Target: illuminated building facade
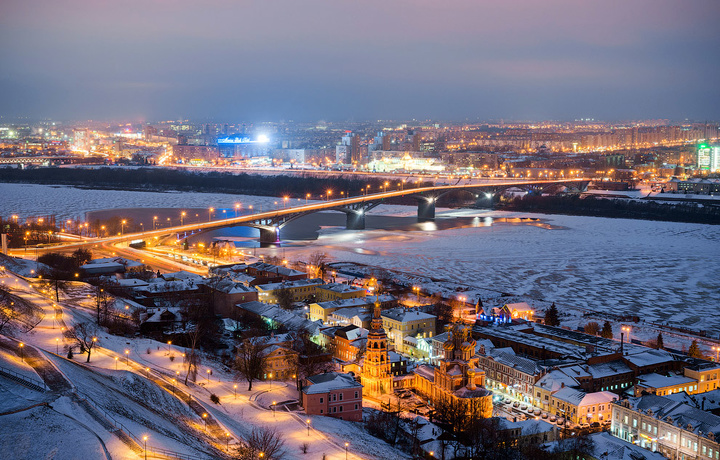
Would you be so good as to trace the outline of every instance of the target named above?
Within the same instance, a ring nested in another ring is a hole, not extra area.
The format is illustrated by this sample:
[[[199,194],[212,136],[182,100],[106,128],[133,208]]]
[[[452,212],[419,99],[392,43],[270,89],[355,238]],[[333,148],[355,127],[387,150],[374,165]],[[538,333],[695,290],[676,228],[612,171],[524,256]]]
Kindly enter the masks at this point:
[[[254,140],[247,135],[237,134],[218,138],[217,143],[221,158],[228,160],[238,160],[259,157],[269,157],[271,152],[270,143],[266,136],[257,136]]]
[[[720,171],[720,145],[699,144],[697,151],[697,167],[702,171],[714,173]]]

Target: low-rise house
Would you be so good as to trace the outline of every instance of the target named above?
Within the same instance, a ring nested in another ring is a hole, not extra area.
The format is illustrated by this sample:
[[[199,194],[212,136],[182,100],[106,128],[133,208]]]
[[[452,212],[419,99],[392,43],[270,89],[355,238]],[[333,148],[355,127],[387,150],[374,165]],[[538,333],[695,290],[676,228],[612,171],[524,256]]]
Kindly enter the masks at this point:
[[[242,303],[235,306],[235,308],[241,311],[258,317],[267,323],[273,329],[281,325],[292,331],[307,331],[311,337],[315,338],[320,332],[321,323],[311,321],[307,319],[303,315],[293,311],[284,310],[273,304],[268,304],[257,301]]]
[[[308,277],[307,273],[296,270],[283,266],[274,265],[263,262],[257,262],[247,266],[245,271],[249,275],[256,279],[258,284],[264,284],[285,281],[293,281],[307,279]]]
[[[607,432],[594,433],[589,435],[587,445],[589,449],[576,457],[585,460],[665,460],[667,457],[655,452],[650,452],[637,445],[628,442],[613,436]],[[556,441],[551,443],[547,443],[542,446],[547,452],[554,453],[559,457],[569,449],[574,448],[573,438],[569,438],[565,441]]]
[[[305,301],[315,296],[317,286],[322,285],[323,281],[318,278],[313,279],[302,279],[291,281],[285,281],[277,283],[273,283],[256,285],[255,288],[258,292],[258,301],[265,303],[278,303],[278,295],[281,290],[286,290],[290,293],[293,302]]]
[[[551,399],[553,394],[565,387],[579,389],[580,385],[575,379],[563,372],[563,369],[554,369],[541,377],[534,385],[534,397],[533,404],[537,407],[541,408],[546,411],[551,411]]]
[[[227,276],[226,278],[211,280],[203,285],[202,290],[211,294],[215,314],[221,315],[224,317],[230,317],[236,304],[258,300],[258,293],[255,289],[244,284],[236,282]]]
[[[639,397],[632,397],[612,403],[612,420],[611,431],[613,435],[654,452],[658,452],[671,459],[720,459],[720,417],[670,398],[656,395],[646,395]]]
[[[366,292],[364,288],[346,284],[334,283],[317,286],[315,294],[317,302],[331,301],[338,300],[364,297],[366,296]]]
[[[309,305],[309,318],[314,321],[319,320],[323,321],[324,323],[331,322],[331,316],[336,310],[353,307],[360,307],[371,308],[375,302],[380,302],[382,306],[394,303],[397,300],[392,295],[381,295],[379,296],[370,296],[313,303]]]
[[[547,442],[555,441],[558,437],[555,425],[549,423],[543,420],[530,419],[526,420],[513,422],[501,417],[496,417],[491,420],[495,421],[499,437],[512,440],[512,447],[521,447],[527,445],[535,445]]]
[[[394,345],[397,352],[404,353],[406,348],[403,340],[406,336],[421,337],[431,337],[435,335],[436,329],[436,316],[422,312],[416,309],[397,308],[384,311],[381,314],[384,329],[388,337],[388,343]]]
[[[351,421],[362,421],[362,385],[355,380],[352,375],[333,372],[308,377],[301,391],[301,401],[307,415],[325,415]]]
[[[351,307],[338,309],[333,312],[328,322],[331,324],[346,325],[350,325],[350,324],[367,329],[369,328],[372,316],[371,312],[369,311],[367,307],[363,306],[364,307]]]
[[[510,347],[501,349],[495,348],[488,350],[483,349],[477,355],[479,368],[485,371],[487,388],[501,391],[526,402],[532,402],[534,385],[543,375],[545,368],[539,365],[533,360],[517,356]]]
[[[693,379],[698,382],[697,393],[703,393],[720,388],[720,364],[709,362],[700,362],[695,364],[685,367],[683,371],[685,376]]]
[[[640,396],[644,394],[655,394],[659,396],[663,396],[675,393],[684,392],[688,394],[693,394],[698,392],[698,382],[691,378],[678,375],[662,375],[653,373],[639,376],[635,388],[635,396]]]
[[[551,398],[550,412],[555,415],[561,417],[574,424],[581,424],[597,422],[605,423],[610,420],[612,410],[611,403],[619,398],[617,395],[608,391],[588,393],[572,388],[564,387],[553,394]]]
[[[358,361],[360,354],[364,349],[367,339],[368,330],[352,325],[336,328],[334,339],[334,357],[345,362],[351,362]]]

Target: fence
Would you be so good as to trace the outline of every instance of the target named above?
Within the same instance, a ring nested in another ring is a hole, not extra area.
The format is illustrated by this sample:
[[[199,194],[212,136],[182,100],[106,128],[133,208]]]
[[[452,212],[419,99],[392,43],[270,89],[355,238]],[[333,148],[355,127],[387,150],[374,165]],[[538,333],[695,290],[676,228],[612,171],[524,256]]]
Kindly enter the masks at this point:
[[[0,366],[0,374],[22,385],[34,390],[42,392],[50,390],[44,382],[26,377],[10,369]]]

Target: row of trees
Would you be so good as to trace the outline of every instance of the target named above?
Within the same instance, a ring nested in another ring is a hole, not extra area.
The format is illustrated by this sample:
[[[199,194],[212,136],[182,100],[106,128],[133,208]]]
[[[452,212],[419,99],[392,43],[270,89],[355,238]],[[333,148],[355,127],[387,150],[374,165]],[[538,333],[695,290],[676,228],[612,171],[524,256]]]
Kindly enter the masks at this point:
[[[361,194],[368,184],[371,191],[379,191],[385,182],[381,179],[367,177],[341,176],[317,177],[308,172],[307,178],[301,175],[283,176],[268,176],[219,172],[198,173],[162,168],[143,168],[131,170],[107,167],[89,170],[81,169],[63,169],[50,167],[23,170],[12,168],[0,168],[0,182],[15,182],[98,186],[103,188],[114,187],[120,189],[164,189],[235,193],[255,195],[287,195],[304,198],[309,192],[316,198],[330,190],[334,191],[333,196],[340,196],[341,191],[350,195]]]
[[[581,198],[577,195],[570,195],[542,196],[529,194],[505,203],[501,208],[507,210],[545,213],[620,218],[713,224],[720,224],[720,207],[712,206],[700,206],[694,203],[675,203],[671,204],[652,201],[623,200],[615,199],[610,200],[591,196]]]

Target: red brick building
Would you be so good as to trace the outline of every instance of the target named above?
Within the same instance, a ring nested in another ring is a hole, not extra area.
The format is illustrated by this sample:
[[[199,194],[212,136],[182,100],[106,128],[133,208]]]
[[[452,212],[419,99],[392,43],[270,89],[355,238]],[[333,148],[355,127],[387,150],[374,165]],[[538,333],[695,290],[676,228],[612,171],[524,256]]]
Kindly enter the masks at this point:
[[[325,415],[351,421],[362,421],[362,385],[355,380],[352,375],[332,372],[312,376],[306,379],[306,384],[302,389],[301,394],[303,407],[308,415]]]

